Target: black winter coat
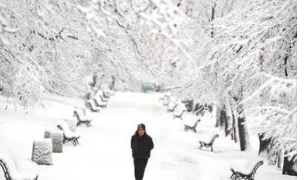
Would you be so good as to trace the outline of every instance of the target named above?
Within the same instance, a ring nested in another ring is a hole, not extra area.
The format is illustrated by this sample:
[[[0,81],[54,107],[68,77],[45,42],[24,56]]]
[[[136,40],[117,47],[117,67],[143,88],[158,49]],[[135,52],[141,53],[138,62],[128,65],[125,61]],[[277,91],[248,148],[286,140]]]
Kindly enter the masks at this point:
[[[151,151],[154,147],[154,145],[153,141],[151,137],[145,133],[143,136],[139,136],[137,132],[136,134],[132,136],[131,141],[132,154],[134,159],[146,159],[150,158]]]

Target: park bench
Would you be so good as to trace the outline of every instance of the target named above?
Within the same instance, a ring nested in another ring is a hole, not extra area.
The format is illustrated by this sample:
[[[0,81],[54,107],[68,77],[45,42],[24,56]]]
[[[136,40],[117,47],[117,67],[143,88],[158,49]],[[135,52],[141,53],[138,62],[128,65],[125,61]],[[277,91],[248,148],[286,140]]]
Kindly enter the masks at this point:
[[[87,116],[86,115],[82,109],[78,108],[76,109],[75,109],[73,113],[73,117],[76,117],[77,119],[77,126],[81,126],[80,125],[84,124],[88,127],[91,126],[92,118]]]
[[[212,136],[211,137],[209,140],[205,141],[199,141],[200,145],[199,149],[201,150],[203,147],[210,148],[211,148],[211,152],[213,152],[213,145],[215,141],[219,136],[220,135],[216,134]]]
[[[93,112],[99,112],[100,110],[100,108],[99,110],[95,104],[94,100],[92,99],[90,99],[86,101],[85,106],[91,110]]]
[[[169,108],[168,107],[167,112],[174,112],[174,111],[178,105],[179,104],[175,104],[171,109]]]
[[[199,105],[195,108],[195,112],[196,116],[200,116],[198,115],[204,116],[205,112],[209,110],[208,109],[205,105]]]
[[[168,97],[169,99],[169,95],[165,94],[163,94],[159,99],[159,101],[165,101]]]
[[[164,100],[166,96],[165,94],[164,96],[160,97],[159,100],[160,101],[164,101]]]
[[[110,90],[107,86],[108,85],[103,84],[105,85],[101,85],[100,89],[104,91],[102,92],[106,95],[105,96],[111,97],[109,96],[114,96],[115,95],[114,91]]]
[[[63,131],[63,142],[64,144],[70,142],[75,146],[79,144],[78,140],[80,137],[79,135],[72,131],[70,129],[67,123],[68,122],[63,121],[59,121],[61,122],[57,125],[57,128]]]
[[[187,110],[183,109],[180,113],[181,114],[173,114],[173,118],[175,119],[178,118],[182,120],[182,117],[183,113]]]
[[[13,160],[12,157],[8,156],[3,156],[5,155],[0,154],[0,165],[4,173],[5,180],[36,180],[38,179],[38,175],[37,174],[33,174],[25,173],[20,172],[16,166],[16,165]]]
[[[170,102],[169,100],[164,100],[163,105],[163,106],[167,106],[171,103]]]
[[[108,102],[108,97],[107,99],[104,95],[104,91],[100,89],[95,93],[94,98],[95,96],[97,100],[97,97],[100,97],[100,100],[103,102]]]
[[[104,91],[103,92],[103,96],[105,99],[109,99],[110,98],[110,94],[109,94]]]
[[[102,102],[108,102],[108,98],[105,98],[103,91],[99,91],[99,93],[97,94],[100,98]]]
[[[185,125],[184,126],[184,130],[186,131],[190,130],[194,131],[195,134],[197,132],[196,128],[198,124],[198,123],[202,120],[198,119],[193,126]]]
[[[107,107],[107,103],[102,101],[101,99],[99,100],[98,98],[94,97],[93,100],[95,104],[97,107],[106,108]]]
[[[260,158],[253,158],[255,159],[251,159],[245,167],[241,168],[230,168],[232,174],[230,178],[232,180],[254,180],[256,172],[257,172],[258,168],[262,165],[263,165],[263,160]]]
[[[104,91],[107,96],[114,96],[115,94],[115,92],[111,90],[105,89]]]
[[[165,95],[162,100],[163,100],[163,106],[168,106],[170,103],[170,96],[169,95]]]

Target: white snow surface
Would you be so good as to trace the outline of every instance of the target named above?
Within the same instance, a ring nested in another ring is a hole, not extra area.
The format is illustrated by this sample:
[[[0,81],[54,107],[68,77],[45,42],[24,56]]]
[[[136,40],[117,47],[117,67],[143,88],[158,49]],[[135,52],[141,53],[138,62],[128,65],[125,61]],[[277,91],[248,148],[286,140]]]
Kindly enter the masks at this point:
[[[53,153],[53,166],[37,165],[30,161],[33,141],[39,139],[44,139],[44,130],[54,128],[61,118],[71,118],[75,106],[84,106],[82,100],[78,99],[50,96],[47,109],[27,114],[10,109],[4,110],[6,99],[0,96],[0,154],[10,154],[22,172],[33,172],[39,174],[39,180],[82,180],[87,179],[134,180],[134,171],[130,143],[131,137],[136,131],[137,124],[142,123],[146,124],[147,133],[152,137],[155,145],[145,173],[144,180],[228,180],[231,174],[230,167],[244,164],[256,155],[256,148],[246,152],[239,151],[239,143],[235,144],[230,138],[225,138],[221,131],[215,128],[212,114],[206,113],[199,124],[197,133],[183,131],[183,124],[192,124],[199,118],[189,113],[183,114],[183,121],[173,118],[172,114],[166,112],[166,107],[162,107],[162,103],[158,101],[160,94],[150,93],[145,94],[141,93],[118,92],[109,99],[108,108],[92,114],[93,119],[91,127],[78,127],[78,133],[82,136],[79,140],[80,146],[74,146],[65,143],[62,154]],[[281,171],[266,163],[259,168],[255,177],[256,180],[293,180],[297,177],[281,175]],[[214,153],[210,152],[209,148],[200,150],[198,141],[206,139],[214,133],[219,133],[220,137],[215,142]],[[258,143],[254,137],[251,145],[257,147]],[[3,172],[0,168],[0,180],[4,180]]]

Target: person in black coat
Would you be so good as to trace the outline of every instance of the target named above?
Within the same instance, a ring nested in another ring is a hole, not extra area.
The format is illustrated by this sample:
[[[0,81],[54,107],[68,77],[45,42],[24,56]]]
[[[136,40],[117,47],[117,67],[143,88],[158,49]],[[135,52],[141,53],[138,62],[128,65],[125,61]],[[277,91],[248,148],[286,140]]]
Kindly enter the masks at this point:
[[[133,136],[132,135],[131,142],[132,154],[134,161],[134,167],[135,179],[138,180],[142,180],[144,175],[145,170],[148,160],[150,157],[151,151],[154,147],[154,144],[152,139],[146,132],[146,128],[144,124],[139,124],[137,128],[137,130]]]

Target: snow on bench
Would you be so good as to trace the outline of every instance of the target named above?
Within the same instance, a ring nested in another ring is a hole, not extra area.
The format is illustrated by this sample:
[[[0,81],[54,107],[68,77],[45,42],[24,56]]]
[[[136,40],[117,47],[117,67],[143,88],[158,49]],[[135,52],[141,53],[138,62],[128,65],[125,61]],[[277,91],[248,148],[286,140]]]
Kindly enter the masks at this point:
[[[199,122],[202,122],[200,121],[202,120],[198,119],[193,126],[188,125],[184,124],[184,129],[185,131],[192,130],[193,130],[195,134],[197,131],[196,129]]]
[[[77,126],[79,126],[83,124],[84,124],[88,127],[92,125],[91,124],[93,118],[91,117],[89,111],[86,115],[84,111],[87,111],[80,108],[76,108],[73,113],[73,117],[76,117],[77,119]]]
[[[245,166],[241,167],[231,167],[230,169],[232,173],[231,177],[229,177],[233,180],[245,179],[246,180],[254,180],[255,176],[256,173],[258,168],[262,165],[263,165],[263,161],[262,158],[258,157],[251,159]]]
[[[100,110],[100,108],[99,110],[95,104],[94,100],[92,99],[90,99],[86,101],[85,106],[91,110],[93,112],[99,112]]]
[[[115,92],[111,90],[106,86],[108,85],[103,84],[105,85],[101,85],[100,89],[103,90],[104,95],[109,97],[110,96],[114,96],[115,94]]]
[[[80,137],[80,135],[75,132],[72,132],[69,127],[67,123],[68,122],[62,121],[60,121],[57,127],[59,127],[57,128],[63,131],[64,138],[63,141],[63,143],[73,142],[71,143],[75,146],[79,144],[78,140]]]
[[[13,157],[7,156],[2,155],[4,154],[0,154],[0,165],[4,173],[5,179],[8,180],[37,180],[38,178],[38,174],[34,173],[28,173],[20,172],[17,167],[12,158]]]
[[[200,145],[199,149],[201,150],[203,147],[210,148],[211,148],[211,152],[213,152],[213,145],[215,141],[219,136],[218,134],[215,134],[208,139],[204,141],[205,140],[199,141]]]
[[[107,102],[106,101],[102,101],[102,99],[96,96],[92,98],[94,99],[93,100],[96,106],[102,108],[106,108],[107,106]]]
[[[185,109],[181,109],[180,112],[179,110],[177,114],[176,111],[173,115],[174,120],[175,119],[178,118],[182,120],[182,116],[183,114],[186,110]]]
[[[106,96],[104,91],[100,89],[101,90],[98,90],[96,94],[94,96],[97,100],[97,97],[100,97],[101,101],[104,102],[108,102],[109,96]]]
[[[172,107],[169,105],[167,111],[168,112],[174,112],[174,111],[178,105],[179,104],[174,104],[173,102]]]

